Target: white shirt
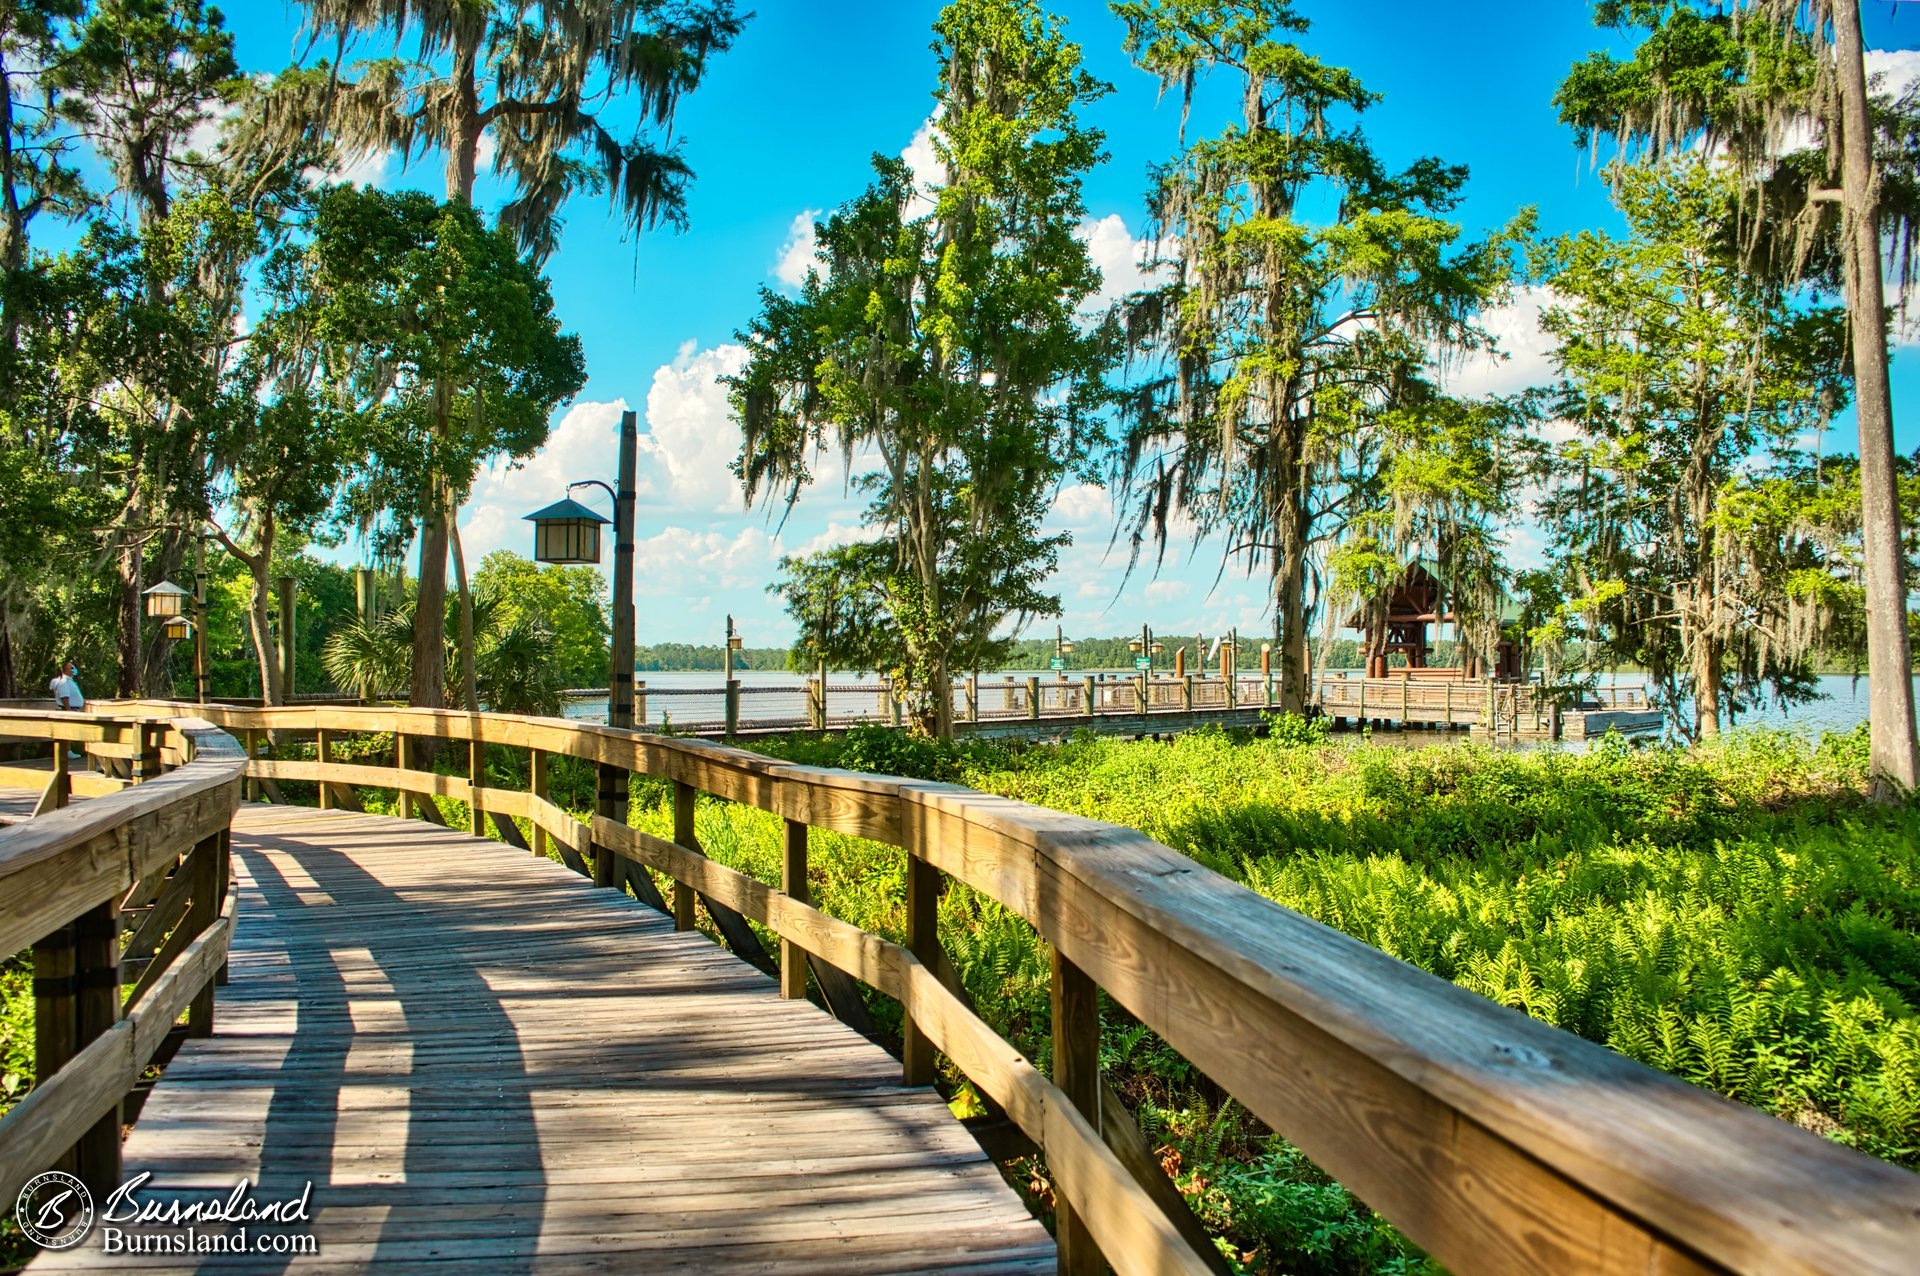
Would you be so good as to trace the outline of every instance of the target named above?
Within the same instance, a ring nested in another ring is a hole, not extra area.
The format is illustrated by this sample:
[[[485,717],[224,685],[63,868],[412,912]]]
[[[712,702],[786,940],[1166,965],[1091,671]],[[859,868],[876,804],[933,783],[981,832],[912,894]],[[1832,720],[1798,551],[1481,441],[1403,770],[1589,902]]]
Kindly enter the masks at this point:
[[[76,680],[63,672],[50,681],[49,690],[60,707],[77,711],[85,711],[86,699]]]

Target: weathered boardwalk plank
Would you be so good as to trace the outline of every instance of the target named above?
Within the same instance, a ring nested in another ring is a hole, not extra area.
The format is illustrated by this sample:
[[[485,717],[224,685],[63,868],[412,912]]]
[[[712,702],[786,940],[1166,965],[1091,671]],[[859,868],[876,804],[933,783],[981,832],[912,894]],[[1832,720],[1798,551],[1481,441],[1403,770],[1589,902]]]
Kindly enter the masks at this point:
[[[241,913],[228,986],[220,990],[215,1036],[187,1042],[149,1098],[124,1150],[128,1175],[151,1171],[149,1194],[223,1196],[244,1176],[260,1201],[295,1195],[311,1180],[311,1214],[317,1254],[106,1255],[97,1231],[77,1250],[40,1255],[31,1270],[356,1271],[410,1264],[445,1271],[1038,1272],[1054,1269],[1052,1242],[932,1091],[901,1088],[898,1063],[808,1002],[779,1000],[774,982],[660,915],[544,860],[427,824],[305,809],[245,806],[232,840]],[[252,1240],[284,1231],[255,1225]]]

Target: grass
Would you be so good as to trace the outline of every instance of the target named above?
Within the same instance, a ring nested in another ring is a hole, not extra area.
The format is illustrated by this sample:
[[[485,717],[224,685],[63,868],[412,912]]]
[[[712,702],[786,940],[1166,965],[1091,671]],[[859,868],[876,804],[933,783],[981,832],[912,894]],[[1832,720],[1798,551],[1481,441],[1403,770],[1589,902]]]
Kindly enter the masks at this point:
[[[1786,733],[1739,732],[1706,747],[1635,749],[1615,739],[1586,754],[1501,752],[1462,743],[1410,749],[1323,735],[1294,721],[1257,740],[1200,731],[1168,744],[1081,737],[1056,747],[938,746],[877,728],[826,741],[798,736],[758,747],[797,760],[945,780],[1135,827],[1250,888],[1485,996],[1901,1166],[1920,1166],[1920,805],[1876,806],[1864,800],[1864,731],[1811,743]],[[1413,1273],[1437,1269],[1404,1238],[1240,1108],[1143,1026],[1108,1004],[1102,1062],[1170,1171],[1236,1262],[1251,1273]],[[1030,926],[993,901],[956,883],[941,896],[941,937],[985,1018],[1044,1068],[1048,1062],[1047,960]],[[826,911],[894,940],[904,938],[904,857],[894,848],[816,830],[811,842],[811,890]],[[778,882],[783,823],[769,813],[703,798],[695,822],[708,855],[768,882]],[[31,995],[17,963],[0,974],[0,1082],[18,1087],[29,1068]],[[554,799],[581,812],[592,804],[593,768],[556,757],[551,776]],[[635,782],[632,823],[670,836],[669,786]],[[526,759],[500,752],[495,783],[524,785]],[[1021,1166],[1019,1183],[1046,1204],[1043,1166]],[[874,997],[876,1019],[897,1031],[898,1008]],[[352,745],[373,760],[392,749],[377,736]],[[381,809],[392,795],[366,789],[368,809]],[[950,1076],[958,1108],[970,1101],[965,1085]],[[459,803],[442,803],[456,828],[465,822]]]

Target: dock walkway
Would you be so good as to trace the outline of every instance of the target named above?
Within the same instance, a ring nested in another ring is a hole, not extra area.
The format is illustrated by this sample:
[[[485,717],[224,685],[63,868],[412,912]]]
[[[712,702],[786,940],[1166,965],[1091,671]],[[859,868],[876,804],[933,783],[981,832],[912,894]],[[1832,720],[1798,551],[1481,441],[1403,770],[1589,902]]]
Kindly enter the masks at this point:
[[[676,932],[669,918],[524,851],[417,822],[300,808],[245,805],[235,817],[232,845],[239,910],[228,985],[220,990],[214,1035],[186,1042],[151,1093],[124,1147],[126,1176],[152,1172],[151,1188],[225,1194],[245,1176],[259,1201],[295,1196],[311,1181],[313,1256],[108,1256],[95,1244],[39,1256],[30,1270],[381,1270],[410,1264],[437,1271],[1041,1272],[1055,1268],[1052,1240],[931,1088],[903,1088],[897,1060],[806,1001],[781,1001],[774,982],[696,933]]]

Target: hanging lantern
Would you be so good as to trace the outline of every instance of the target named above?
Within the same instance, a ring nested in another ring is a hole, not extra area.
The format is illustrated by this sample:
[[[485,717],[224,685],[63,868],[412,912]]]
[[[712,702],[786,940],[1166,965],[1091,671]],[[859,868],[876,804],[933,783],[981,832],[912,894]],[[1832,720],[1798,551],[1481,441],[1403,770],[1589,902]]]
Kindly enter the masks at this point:
[[[564,499],[525,518],[535,523],[535,560],[542,563],[565,565],[589,565],[601,562],[601,527],[611,521],[572,499]]]
[[[143,592],[146,602],[146,616],[154,618],[181,616],[184,612],[186,601],[190,596],[187,591],[165,580]]]
[[[166,619],[162,628],[165,637],[171,640],[185,640],[191,638],[194,632],[192,623],[184,616],[171,616]]]

